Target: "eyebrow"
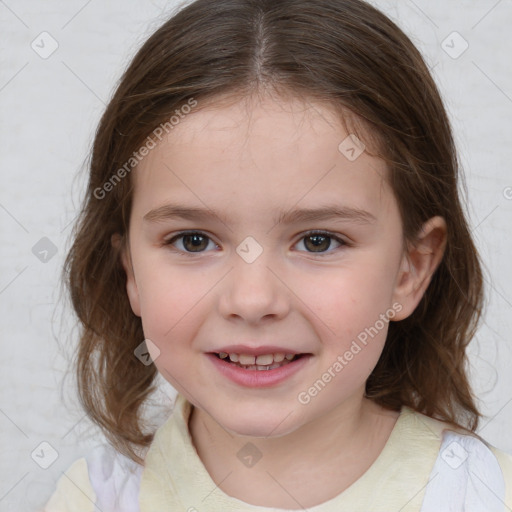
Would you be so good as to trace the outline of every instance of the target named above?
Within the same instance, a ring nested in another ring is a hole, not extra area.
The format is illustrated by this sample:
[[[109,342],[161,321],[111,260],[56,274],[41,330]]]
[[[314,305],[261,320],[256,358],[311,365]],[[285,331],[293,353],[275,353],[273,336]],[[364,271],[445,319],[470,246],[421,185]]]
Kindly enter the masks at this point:
[[[364,224],[372,223],[376,221],[376,217],[369,212],[362,209],[332,204],[316,208],[308,208],[296,209],[288,211],[281,211],[274,219],[275,224],[291,224],[310,221],[335,220],[348,221]],[[225,224],[229,224],[227,217],[220,213],[207,208],[192,207],[178,204],[167,204],[150,211],[143,216],[144,221],[151,222],[161,222],[175,218],[179,218],[187,220],[200,221],[210,220],[215,217]]]

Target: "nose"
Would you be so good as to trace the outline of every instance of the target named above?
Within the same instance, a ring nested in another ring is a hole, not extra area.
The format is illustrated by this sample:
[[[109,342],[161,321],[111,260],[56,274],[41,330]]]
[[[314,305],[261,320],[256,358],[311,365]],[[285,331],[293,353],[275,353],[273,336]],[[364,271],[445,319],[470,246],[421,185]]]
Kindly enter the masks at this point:
[[[248,263],[238,256],[234,255],[234,267],[224,280],[218,307],[221,315],[228,320],[238,319],[254,325],[271,319],[276,320],[284,318],[290,311],[291,293],[283,282],[285,282],[275,264],[271,265],[269,261],[261,255],[255,262]]]

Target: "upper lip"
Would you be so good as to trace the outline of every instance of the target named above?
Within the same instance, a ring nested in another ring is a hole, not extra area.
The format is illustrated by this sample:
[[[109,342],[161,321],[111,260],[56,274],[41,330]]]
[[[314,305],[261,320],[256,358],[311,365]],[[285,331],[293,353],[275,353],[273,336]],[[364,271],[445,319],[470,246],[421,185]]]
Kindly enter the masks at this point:
[[[222,347],[211,352],[218,353],[223,352],[228,354],[232,353],[257,356],[262,355],[279,353],[286,354],[299,354],[303,353],[296,350],[282,347],[268,345],[253,347],[246,345],[240,344],[235,345],[231,345]]]

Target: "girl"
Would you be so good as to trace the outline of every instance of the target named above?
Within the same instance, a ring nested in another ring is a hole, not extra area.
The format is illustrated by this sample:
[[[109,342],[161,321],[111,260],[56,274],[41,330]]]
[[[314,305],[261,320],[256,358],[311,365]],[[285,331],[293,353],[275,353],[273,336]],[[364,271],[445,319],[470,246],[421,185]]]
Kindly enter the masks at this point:
[[[71,466],[59,482],[46,511],[255,511],[259,510],[364,511],[503,511],[512,508],[512,458],[474,435],[480,416],[468,381],[466,351],[482,310],[481,267],[458,196],[457,158],[448,119],[436,87],[418,51],[400,29],[376,9],[361,0],[195,0],[167,22],[143,45],[124,75],[100,123],[93,148],[87,197],[66,266],[73,305],[83,327],[76,366],[80,397],[89,416],[104,430],[112,447],[101,447]],[[143,407],[153,390],[157,371],[179,392],[172,415],[154,434],[143,422]]]

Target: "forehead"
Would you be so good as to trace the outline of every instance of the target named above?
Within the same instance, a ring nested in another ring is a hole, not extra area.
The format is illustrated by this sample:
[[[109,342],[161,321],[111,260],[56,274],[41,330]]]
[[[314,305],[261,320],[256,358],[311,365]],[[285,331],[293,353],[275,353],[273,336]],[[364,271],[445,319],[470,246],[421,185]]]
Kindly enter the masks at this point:
[[[383,161],[361,150],[345,127],[338,112],[326,105],[294,98],[247,98],[237,101],[198,103],[197,109],[186,115],[134,170],[135,188],[135,203],[143,203],[147,209],[177,197],[197,203],[210,202],[228,207],[245,206],[258,202],[260,206],[271,209],[277,205],[290,206],[300,201],[302,206],[308,206],[308,202],[317,203],[320,196],[330,200],[350,200],[360,207],[381,203],[383,194],[389,194],[385,180],[387,170]]]
[[[329,134],[336,140],[342,135],[353,132],[365,139],[367,144],[371,137],[373,146],[376,139],[358,117],[346,109],[337,108],[325,102],[321,103],[311,99],[289,96],[277,96],[269,94],[262,96],[255,94],[239,98],[229,96],[198,101],[198,105],[188,114],[181,117],[180,121],[159,145],[161,150],[165,152],[165,146],[176,146],[190,144],[213,145],[212,134],[218,141],[223,137],[233,142],[243,149],[254,143],[267,143],[271,146],[298,143],[319,145],[320,139]],[[325,139],[325,145],[331,144],[332,140]],[[346,128],[345,123],[351,124]]]

